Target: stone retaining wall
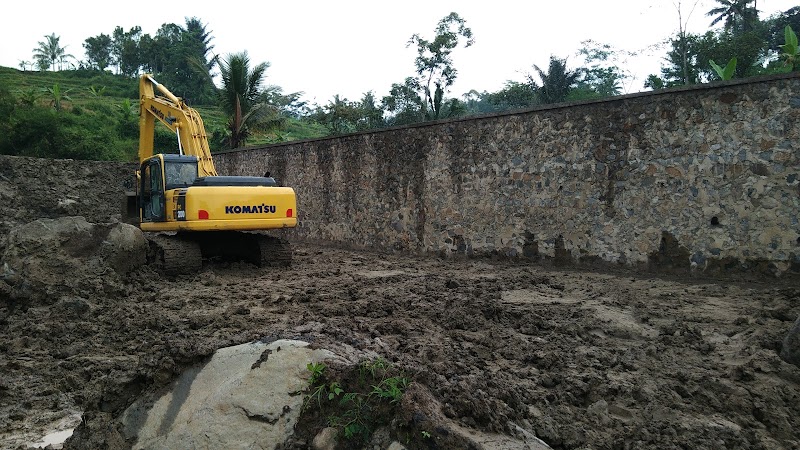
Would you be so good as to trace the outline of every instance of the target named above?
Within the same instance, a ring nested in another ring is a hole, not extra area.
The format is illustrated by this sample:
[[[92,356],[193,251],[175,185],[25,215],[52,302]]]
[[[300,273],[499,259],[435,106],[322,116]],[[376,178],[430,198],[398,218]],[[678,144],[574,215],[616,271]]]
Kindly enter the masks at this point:
[[[779,76],[618,97],[609,100],[541,108],[516,113],[441,122],[333,138],[245,149],[214,155],[219,172],[230,175],[261,175],[266,171],[297,191],[300,225],[292,232],[297,238],[330,241],[355,246],[467,255],[498,254],[513,257],[545,258],[558,262],[605,262],[689,270],[763,269],[776,274],[797,270],[800,265],[800,126],[800,76]]]

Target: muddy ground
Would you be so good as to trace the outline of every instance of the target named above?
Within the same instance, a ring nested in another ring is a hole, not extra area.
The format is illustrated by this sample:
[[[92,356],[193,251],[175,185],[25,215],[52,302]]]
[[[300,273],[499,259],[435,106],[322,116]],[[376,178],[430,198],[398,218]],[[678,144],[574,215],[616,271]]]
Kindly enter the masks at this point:
[[[294,266],[287,270],[261,269],[245,264],[212,264],[195,276],[169,280],[144,267],[106,293],[86,291],[84,296],[56,299],[52,304],[18,307],[5,303],[0,311],[0,447],[9,448],[36,440],[52,422],[88,410],[87,418],[119,410],[149,383],[162,383],[219,347],[270,337],[300,338],[334,350],[347,351],[347,346],[381,355],[429,390],[444,405],[443,413],[469,428],[515,434],[515,425],[530,431],[555,448],[799,448],[800,369],[780,360],[777,351],[784,335],[800,312],[800,288],[774,281],[745,284],[668,279],[624,273],[587,273],[493,260],[453,260],[362,252],[300,245]]]
[[[67,442],[68,448],[125,448],[131,444],[112,439],[107,424],[141,392],[169,382],[185,367],[201,361],[219,348],[260,339],[290,338],[305,340],[338,353],[379,355],[409,377],[414,401],[441,403],[442,413],[464,427],[520,437],[529,431],[554,448],[633,449],[639,448],[744,449],[800,448],[800,370],[777,356],[784,336],[800,313],[800,283],[785,279],[738,281],[671,277],[625,271],[583,271],[548,267],[528,262],[484,259],[454,260],[425,256],[387,254],[296,243],[295,263],[288,269],[264,269],[241,263],[212,263],[190,277],[167,278],[146,267],[116,278],[92,265],[86,283],[52,287],[35,295],[22,295],[0,288],[0,448],[20,448],[37,441],[59,423],[81,427],[78,438]],[[0,249],[6,248],[6,231],[33,218],[91,212],[94,203],[115,212],[111,195],[70,195],[75,183],[98,184],[110,173],[104,165],[87,169],[74,179],[30,160],[4,159],[0,161]],[[426,440],[412,440],[409,448],[461,448],[433,425]],[[306,448],[314,434],[306,425],[291,447]],[[398,430],[419,417],[399,414],[393,425]],[[37,174],[40,180],[24,181],[20,176]]]

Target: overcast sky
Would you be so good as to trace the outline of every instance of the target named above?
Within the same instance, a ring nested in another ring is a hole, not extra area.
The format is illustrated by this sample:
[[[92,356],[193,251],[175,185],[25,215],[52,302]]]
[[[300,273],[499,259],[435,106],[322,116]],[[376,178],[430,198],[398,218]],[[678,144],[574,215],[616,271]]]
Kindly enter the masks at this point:
[[[147,2],[22,0],[4,3],[0,21],[0,66],[19,68],[20,61],[31,61],[34,47],[48,35],[55,32],[68,53],[84,60],[83,40],[102,33],[111,35],[117,25],[127,30],[137,25],[153,37],[164,22],[184,26],[186,17],[199,17],[213,37],[214,53],[222,55],[247,50],[253,63],[270,62],[265,83],[281,86],[285,93],[303,91],[307,100],[324,105],[336,94],[353,101],[360,99],[363,93],[372,90],[378,98],[388,94],[391,85],[414,74],[415,49],[405,47],[413,33],[432,39],[437,22],[451,12],[457,12],[473,31],[475,45],[454,51],[453,58],[459,76],[449,95],[458,96],[470,90],[497,92],[507,80],[522,81],[534,64],[546,69],[551,54],[567,60],[571,69],[583,62],[576,54],[584,39],[612,45],[615,49],[640,52],[639,56],[625,58],[620,64],[633,72],[634,78],[625,85],[625,92],[639,92],[648,73],[657,73],[666,48],[652,49],[678,30],[677,0],[406,0],[390,2],[376,0],[220,1],[195,0],[188,2],[166,1]],[[712,0],[699,0],[689,17],[694,0],[682,0],[683,16],[690,32],[705,32],[711,20],[704,14],[717,4]],[[762,18],[797,5],[797,0],[757,0]]]

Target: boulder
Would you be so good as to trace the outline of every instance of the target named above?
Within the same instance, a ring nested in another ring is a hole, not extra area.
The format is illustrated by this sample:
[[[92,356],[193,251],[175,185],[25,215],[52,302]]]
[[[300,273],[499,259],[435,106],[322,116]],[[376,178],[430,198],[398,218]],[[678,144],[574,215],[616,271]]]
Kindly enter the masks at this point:
[[[288,439],[301,412],[304,397],[302,393],[308,384],[307,364],[333,358],[333,353],[322,349],[312,350],[304,341],[279,340],[269,344],[257,342],[219,349],[205,365],[194,367],[186,371],[164,392],[145,395],[125,410],[120,418],[126,439],[134,441],[133,449],[170,448],[208,448],[231,449],[274,448]]]
[[[11,287],[11,298],[51,303],[66,295],[84,295],[87,290],[106,288],[109,283],[113,284],[122,275],[146,263],[148,244],[142,232],[132,225],[121,223],[94,224],[86,221],[82,216],[51,219],[39,219],[27,224],[14,228],[10,231],[0,267],[0,279]]]

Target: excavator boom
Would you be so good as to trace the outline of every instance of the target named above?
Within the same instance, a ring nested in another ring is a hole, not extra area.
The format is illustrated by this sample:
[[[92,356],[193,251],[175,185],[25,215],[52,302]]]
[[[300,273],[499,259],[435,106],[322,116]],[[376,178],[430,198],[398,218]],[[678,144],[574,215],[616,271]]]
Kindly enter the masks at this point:
[[[158,83],[149,74],[145,74],[140,77],[140,125],[139,158],[141,162],[155,155],[154,148],[155,120],[159,121],[176,133],[178,140],[178,153],[198,157],[198,171],[200,176],[216,176],[217,174],[211,154],[202,118],[196,110],[186,105],[184,101],[173,94],[164,86]],[[156,96],[157,89],[164,97]]]

